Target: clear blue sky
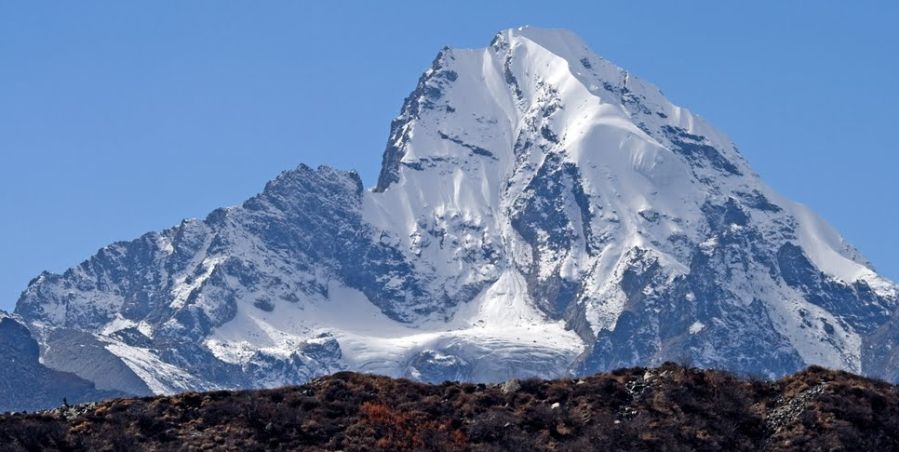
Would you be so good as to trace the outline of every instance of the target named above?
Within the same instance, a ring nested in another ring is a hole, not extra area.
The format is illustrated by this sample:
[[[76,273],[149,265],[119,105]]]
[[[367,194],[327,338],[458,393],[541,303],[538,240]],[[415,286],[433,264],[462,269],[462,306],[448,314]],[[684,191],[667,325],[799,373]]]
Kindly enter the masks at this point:
[[[899,177],[899,147],[896,138],[899,103],[899,13],[896,2],[724,2],[716,1],[362,2],[354,3],[279,1],[42,2],[0,1],[0,308],[10,309],[27,282],[42,270],[62,271],[86,258],[103,245],[173,225],[185,217],[202,217],[215,207],[236,204],[260,190],[268,179],[302,162],[358,170],[369,185],[375,181],[390,121],[440,47],[484,47],[499,29],[526,24],[569,28],[580,34],[596,52],[658,85],[673,101],[696,111],[729,134],[759,173],[779,192],[813,207],[862,250],[883,274],[899,280]]]

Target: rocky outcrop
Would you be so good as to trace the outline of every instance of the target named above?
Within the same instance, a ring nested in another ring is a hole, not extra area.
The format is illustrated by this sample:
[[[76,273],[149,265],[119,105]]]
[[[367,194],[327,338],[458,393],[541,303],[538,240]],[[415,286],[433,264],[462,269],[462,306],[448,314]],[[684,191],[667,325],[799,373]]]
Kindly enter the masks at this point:
[[[57,371],[44,366],[39,360],[38,342],[34,340],[26,327],[11,317],[0,315],[0,360],[3,364],[0,368],[0,412],[13,411],[31,411],[54,407],[65,403],[77,403],[125,395],[121,392],[97,390],[91,382],[82,379],[73,374]]]

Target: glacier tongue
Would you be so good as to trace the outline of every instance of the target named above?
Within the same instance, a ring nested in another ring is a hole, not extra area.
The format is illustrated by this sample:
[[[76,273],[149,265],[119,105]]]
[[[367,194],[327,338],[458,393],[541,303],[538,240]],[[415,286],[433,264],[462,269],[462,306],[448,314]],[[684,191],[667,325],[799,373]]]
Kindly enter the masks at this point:
[[[107,351],[102,360],[119,359],[133,374],[98,382],[126,393],[136,377],[154,391],[286,385],[344,368],[433,381],[448,379],[495,381],[524,376],[555,376],[673,360],[774,376],[814,363],[897,379],[899,359],[883,349],[897,328],[897,286],[876,274],[853,248],[809,209],[784,199],[762,182],[729,139],[697,116],[669,102],[658,89],[592,53],[578,37],[564,30],[524,28],[501,31],[485,49],[443,49],[393,121],[377,186],[365,191],[357,174],[302,166],[271,181],[262,193],[242,204],[130,242],[113,244],[63,275],[43,274],[30,283],[15,308],[53,355],[57,369],[85,373],[59,351],[85,344]]]

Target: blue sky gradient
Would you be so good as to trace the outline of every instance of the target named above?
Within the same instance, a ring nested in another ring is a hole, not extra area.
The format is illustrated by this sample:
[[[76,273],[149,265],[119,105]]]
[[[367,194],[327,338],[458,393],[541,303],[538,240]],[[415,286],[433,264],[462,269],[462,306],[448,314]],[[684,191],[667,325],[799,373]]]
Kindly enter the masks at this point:
[[[338,2],[248,1],[74,2],[0,1],[0,309],[11,309],[25,284],[42,270],[60,272],[81,261],[106,244],[170,226],[187,217],[203,217],[215,207],[237,204],[260,190],[268,179],[300,163],[358,170],[368,186],[375,182],[390,122],[419,77],[441,47],[485,47],[499,29],[527,24],[570,29],[581,35],[594,51],[659,86],[674,102],[692,109],[729,134],[762,177],[782,194],[811,206],[863,252],[884,275],[899,280],[899,194],[896,122],[899,117],[899,5],[895,2],[720,2],[716,1],[544,2]]]

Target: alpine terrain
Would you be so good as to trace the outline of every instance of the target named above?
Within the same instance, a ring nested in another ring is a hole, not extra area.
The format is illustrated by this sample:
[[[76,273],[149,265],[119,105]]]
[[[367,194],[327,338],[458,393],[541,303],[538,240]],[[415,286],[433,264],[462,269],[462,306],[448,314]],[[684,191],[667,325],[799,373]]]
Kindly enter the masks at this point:
[[[269,387],[300,383],[345,369],[432,382],[447,380],[494,382],[533,376],[550,378],[673,361],[776,378],[814,364],[896,381],[899,371],[899,287],[877,274],[863,257],[812,211],[778,195],[756,175],[731,141],[694,114],[669,102],[657,88],[594,54],[572,32],[521,27],[502,31],[483,49],[442,49],[392,123],[377,185],[367,190],[356,172],[303,166],[281,174],[248,201],[128,242],[115,243],[62,274],[42,273],[29,283],[9,320],[26,327],[40,347],[40,365],[94,383],[90,390],[141,395],[217,389]]]

